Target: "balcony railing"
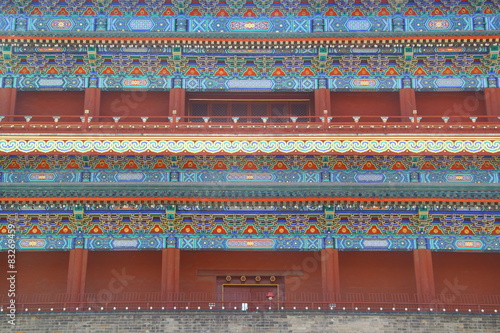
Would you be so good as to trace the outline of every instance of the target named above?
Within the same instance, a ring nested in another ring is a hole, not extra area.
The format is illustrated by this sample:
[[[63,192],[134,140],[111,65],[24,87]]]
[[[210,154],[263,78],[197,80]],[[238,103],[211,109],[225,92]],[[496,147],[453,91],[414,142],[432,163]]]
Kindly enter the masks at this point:
[[[321,117],[312,116],[302,117],[198,117],[184,116],[180,117],[154,116],[149,117],[129,116],[120,117],[102,116],[79,116],[37,115],[30,116],[17,115],[6,117],[0,117],[0,133],[58,133],[77,134],[81,133],[132,134],[203,134],[207,135],[224,133],[233,134],[326,134],[334,135],[353,134],[441,134],[446,133],[469,134],[498,134],[500,127],[500,117],[451,117],[421,116],[403,117],[398,116],[390,117],[375,117],[371,116],[361,117],[333,117],[329,116]]]
[[[243,297],[233,297],[229,300],[224,300],[224,295],[215,293],[176,293],[163,295],[154,293],[124,293],[114,294],[110,293],[82,294],[77,301],[71,300],[69,295],[65,294],[37,295],[18,295],[16,299],[16,312],[21,313],[52,312],[83,312],[92,311],[96,312],[131,311],[319,311],[342,312],[413,312],[498,314],[500,309],[500,295],[471,295],[441,294],[426,302],[419,301],[417,295],[401,293],[391,294],[346,294],[338,295],[316,294],[285,294],[273,299],[266,298],[247,300]],[[0,303],[0,313],[7,313],[9,301],[4,297]]]

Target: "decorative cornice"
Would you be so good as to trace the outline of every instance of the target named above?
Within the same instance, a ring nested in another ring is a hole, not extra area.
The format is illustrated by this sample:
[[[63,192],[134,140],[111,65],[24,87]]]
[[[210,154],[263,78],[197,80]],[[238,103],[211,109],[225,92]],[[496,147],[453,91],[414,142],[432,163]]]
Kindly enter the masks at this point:
[[[19,236],[16,240],[16,249],[21,251],[28,250],[68,250],[82,247],[93,250],[143,250],[162,249],[166,247],[174,246],[183,250],[221,250],[252,249],[317,251],[323,248],[333,247],[342,250],[392,250],[407,251],[416,249],[427,248],[436,251],[455,251],[500,252],[500,242],[497,236],[480,236],[470,235],[448,236],[439,235],[435,236],[418,237],[411,235],[339,235],[335,237],[309,234],[305,235],[290,234],[266,235],[210,235],[170,234],[168,238],[164,235],[129,235],[125,234],[117,235],[100,235],[96,234],[84,237],[78,237],[64,235],[27,235]],[[0,235],[0,252],[9,249],[7,236]]]
[[[271,16],[251,17],[239,16],[227,17],[170,15],[166,16],[94,15],[40,15],[4,15],[0,20],[0,40],[5,43],[18,43],[35,42],[46,43],[76,42],[82,44],[127,44],[131,43],[181,45],[190,44],[199,45],[228,44],[249,43],[259,45],[286,45],[377,44],[383,41],[389,44],[436,43],[462,43],[466,42],[499,43],[500,15],[440,15],[404,16],[400,15],[366,16],[293,16],[279,17]]]
[[[102,33],[98,32],[72,32],[43,31],[29,32],[11,31],[7,34],[0,35],[0,42],[7,44],[14,44],[31,43],[43,45],[59,44],[63,43],[89,45],[103,45],[107,44],[130,45],[146,45],[150,44],[167,45],[214,45],[233,45],[243,43],[247,46],[286,45],[339,45],[343,44],[352,45],[376,45],[382,43],[400,46],[427,43],[432,45],[446,43],[454,44],[475,42],[487,45],[497,45],[500,40],[500,34],[498,30],[492,31],[445,31],[435,32],[431,31],[421,32],[417,31],[403,32],[372,32],[368,34],[361,34],[357,32],[295,33],[284,33],[274,34],[267,32],[228,32],[224,33],[212,32],[124,32],[119,31]]]
[[[482,154],[496,155],[500,153],[500,137],[494,137],[395,137],[344,137],[340,138],[322,137],[228,137],[224,139],[214,138],[186,137],[114,137],[110,138],[92,137],[41,136],[36,138],[20,137],[4,137],[0,141],[0,154],[15,154],[19,153],[36,154],[65,154],[69,153],[86,154],[236,154],[308,154],[312,153],[329,154],[345,154],[349,155],[362,154]]]
[[[127,0],[67,0],[59,2],[51,1],[37,1],[5,0],[0,7],[1,12],[10,14],[23,13],[30,16],[45,15],[51,15],[58,16],[72,14],[92,17],[96,15],[125,16],[141,17],[146,16],[164,16],[181,15],[191,17],[280,17],[302,18],[314,16],[351,17],[422,16],[451,15],[475,15],[488,16],[495,12],[498,7],[497,3],[491,0],[462,2],[458,1],[446,1],[436,2],[432,0],[410,1],[405,0],[373,1],[356,1],[352,0],[338,1],[293,0],[289,1],[224,1],[214,0],[200,1],[184,0],[180,1],[164,0],[133,1]]]

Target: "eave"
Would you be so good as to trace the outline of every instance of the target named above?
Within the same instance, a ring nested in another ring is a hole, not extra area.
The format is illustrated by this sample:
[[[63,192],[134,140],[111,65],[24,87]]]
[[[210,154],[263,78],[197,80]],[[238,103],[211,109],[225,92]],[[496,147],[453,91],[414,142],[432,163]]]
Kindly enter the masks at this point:
[[[105,202],[151,202],[181,205],[185,204],[196,205],[241,205],[245,204],[291,206],[298,204],[323,204],[330,205],[350,203],[362,203],[384,205],[401,204],[405,205],[450,204],[473,205],[498,205],[500,201],[500,190],[496,184],[430,184],[408,183],[374,184],[339,183],[319,183],[301,184],[272,182],[255,184],[245,183],[244,190],[240,183],[213,183],[209,182],[197,183],[170,182],[166,183],[146,182],[148,183],[124,183],[116,184],[102,183],[68,184],[16,184],[0,185],[0,203],[24,203],[51,202],[78,203]]]
[[[467,31],[465,35],[463,31],[413,32],[409,31],[403,32],[369,32],[362,35],[356,32],[303,33],[237,32],[205,32],[108,32],[104,33],[96,32],[59,32],[55,31],[47,32],[39,32],[5,31],[0,36],[0,42],[6,44],[20,44],[25,43],[44,44],[73,44],[96,45],[124,44],[195,45],[213,46],[222,45],[238,45],[242,44],[246,46],[305,45],[355,45],[359,44],[378,45],[384,44],[397,45],[428,44],[441,44],[482,43],[486,45],[497,44],[500,40],[500,33],[497,29],[493,31]]]

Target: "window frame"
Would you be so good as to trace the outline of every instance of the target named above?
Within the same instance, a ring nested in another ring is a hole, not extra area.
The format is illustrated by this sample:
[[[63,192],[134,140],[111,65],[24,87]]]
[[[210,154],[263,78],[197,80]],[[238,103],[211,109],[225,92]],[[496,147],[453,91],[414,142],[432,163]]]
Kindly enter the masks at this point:
[[[200,117],[200,122],[202,117],[209,117],[211,122],[227,122],[233,117],[237,117],[241,122],[245,122],[246,120],[240,118],[253,117],[258,117],[248,122],[263,122],[262,118],[268,118],[270,122],[273,122],[273,116],[282,117],[282,119],[276,118],[275,117],[274,122],[286,122],[291,117],[312,117],[311,98],[216,98],[218,97],[208,98],[189,98],[187,117]],[[213,114],[213,105],[222,104],[227,105],[228,114],[225,116],[228,120],[213,118],[214,117],[219,117]],[[255,116],[252,115],[252,106],[259,104],[265,104],[265,115]],[[194,105],[197,105],[202,104],[207,105],[206,115],[194,116]],[[285,115],[273,115],[273,106],[278,104],[285,104]],[[305,105],[305,115],[295,115],[293,112],[293,105]],[[246,105],[245,114],[233,114],[233,105]],[[190,120],[195,122],[195,119]],[[307,121],[307,119],[301,121]]]

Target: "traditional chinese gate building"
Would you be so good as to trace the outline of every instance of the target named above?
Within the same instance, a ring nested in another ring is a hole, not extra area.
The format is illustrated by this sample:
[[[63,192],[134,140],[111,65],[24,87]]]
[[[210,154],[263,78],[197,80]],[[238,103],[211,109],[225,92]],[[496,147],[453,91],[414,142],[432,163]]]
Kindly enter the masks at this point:
[[[499,16],[497,1],[344,1],[90,0],[13,0],[2,2],[0,84],[0,261],[7,264],[10,239],[16,243],[17,302],[21,309],[106,309],[148,305],[154,309],[193,306],[206,308],[236,307],[286,309],[315,306],[324,309],[348,310],[387,307],[403,312],[451,307],[460,311],[496,313],[500,300],[500,159]],[[2,277],[0,287],[7,291],[7,281]]]

